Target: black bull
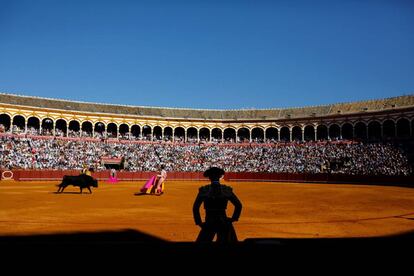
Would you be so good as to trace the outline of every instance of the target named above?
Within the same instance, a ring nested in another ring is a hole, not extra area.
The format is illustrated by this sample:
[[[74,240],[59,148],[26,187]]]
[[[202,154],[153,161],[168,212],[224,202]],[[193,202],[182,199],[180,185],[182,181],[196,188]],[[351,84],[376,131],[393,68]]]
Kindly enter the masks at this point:
[[[57,193],[62,193],[65,188],[69,185],[77,186],[80,187],[80,194],[84,188],[88,189],[91,194],[92,192],[89,186],[98,187],[98,181],[92,177],[85,174],[80,174],[82,175],[74,176],[69,176],[65,175],[62,180],[62,181],[58,186],[57,184],[58,188]]]

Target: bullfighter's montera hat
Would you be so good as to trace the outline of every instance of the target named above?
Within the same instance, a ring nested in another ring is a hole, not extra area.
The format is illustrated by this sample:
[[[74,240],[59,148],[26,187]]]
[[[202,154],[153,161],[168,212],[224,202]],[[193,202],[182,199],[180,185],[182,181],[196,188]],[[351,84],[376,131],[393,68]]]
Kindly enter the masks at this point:
[[[211,167],[205,171],[203,175],[205,177],[209,177],[207,178],[214,177],[212,178],[217,177],[219,178],[225,174],[225,171],[223,169],[216,167]]]

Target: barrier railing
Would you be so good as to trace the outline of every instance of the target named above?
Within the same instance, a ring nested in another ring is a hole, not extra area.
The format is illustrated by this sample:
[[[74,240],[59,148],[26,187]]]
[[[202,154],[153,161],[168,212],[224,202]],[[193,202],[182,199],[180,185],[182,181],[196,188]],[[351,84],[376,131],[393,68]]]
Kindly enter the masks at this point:
[[[377,184],[401,185],[414,187],[414,176],[403,176],[359,175],[328,174],[305,174],[283,173],[254,173],[250,172],[242,173],[234,173],[230,172],[225,174],[225,180],[230,181],[260,181],[285,182],[328,183],[354,183]]]
[[[13,180],[22,181],[48,181],[61,180],[64,175],[79,175],[81,171],[75,170],[13,170]],[[118,171],[117,176],[118,180],[123,181],[137,181],[146,180],[159,172],[138,172]],[[192,180],[196,181],[203,180],[208,180],[202,174],[202,172],[168,172],[168,180]],[[108,180],[110,175],[110,170],[106,170],[92,173],[93,177],[99,180]],[[2,172],[0,170],[0,175]]]
[[[223,178],[227,181],[277,182],[281,182],[334,183],[347,183],[382,184],[414,186],[414,176],[372,176],[329,174],[305,174],[279,173],[227,172]],[[0,170],[0,174],[3,180],[32,181],[52,181],[61,180],[64,175],[79,175],[81,171],[75,170],[14,170],[10,171],[6,170]],[[202,172],[168,172],[168,180],[207,181]],[[146,180],[158,172],[138,172],[118,171],[117,178],[121,181],[139,181]],[[93,172],[92,176],[100,180],[108,180],[110,175],[110,170]]]

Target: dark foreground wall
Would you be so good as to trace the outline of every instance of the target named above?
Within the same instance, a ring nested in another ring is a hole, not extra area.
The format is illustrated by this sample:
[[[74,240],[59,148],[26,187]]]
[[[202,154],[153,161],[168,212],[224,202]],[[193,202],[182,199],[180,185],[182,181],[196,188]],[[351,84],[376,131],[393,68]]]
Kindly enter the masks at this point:
[[[52,275],[59,275],[64,271],[70,271],[70,275],[78,275],[80,271],[88,271],[87,275],[105,275],[99,271],[113,268],[114,272],[144,272],[147,267],[152,273],[166,269],[166,275],[174,275],[175,268],[181,275],[183,271],[191,271],[191,275],[220,275],[220,273],[242,276],[250,269],[255,272],[246,275],[265,275],[283,271],[296,271],[299,266],[308,274],[313,270],[318,276],[321,271],[329,271],[329,275],[338,270],[352,276],[352,272],[365,270],[377,275],[375,268],[380,269],[382,264],[387,264],[391,275],[405,275],[412,268],[412,251],[414,241],[412,232],[400,234],[396,236],[365,238],[320,238],[284,239],[276,237],[262,238],[251,238],[232,244],[202,244],[191,242],[169,242],[139,231],[133,229],[116,231],[65,233],[16,236],[0,236],[0,244],[2,251],[2,270],[7,271],[20,272],[20,268],[27,268],[30,275],[36,274],[36,268],[43,276],[48,267],[54,270]],[[400,268],[402,273],[398,273]]]
[[[280,182],[333,183],[352,183],[375,184],[384,184],[402,186],[414,186],[414,176],[363,176],[351,175],[329,174],[303,174],[281,173],[239,173],[227,172],[224,177],[226,181],[266,181]],[[11,179],[20,181],[51,180],[61,180],[64,175],[77,175],[81,172],[77,170],[12,170],[12,173],[3,171],[0,171],[3,180]],[[201,172],[169,172],[167,180],[185,180],[192,181],[207,180]],[[122,181],[141,181],[146,180],[157,173],[155,172],[117,172],[118,179]],[[108,180],[110,172],[108,171],[93,172],[93,177],[103,180]]]

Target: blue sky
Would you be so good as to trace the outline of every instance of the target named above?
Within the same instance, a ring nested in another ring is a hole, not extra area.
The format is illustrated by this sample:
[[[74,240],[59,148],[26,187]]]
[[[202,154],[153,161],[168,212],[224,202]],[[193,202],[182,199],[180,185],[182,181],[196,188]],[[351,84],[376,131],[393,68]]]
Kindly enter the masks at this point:
[[[414,0],[371,1],[357,0],[339,1],[228,1],[156,1],[18,1],[0,0],[0,92],[97,102],[150,106],[227,109],[242,108],[272,108],[316,105],[388,97],[414,93]]]

